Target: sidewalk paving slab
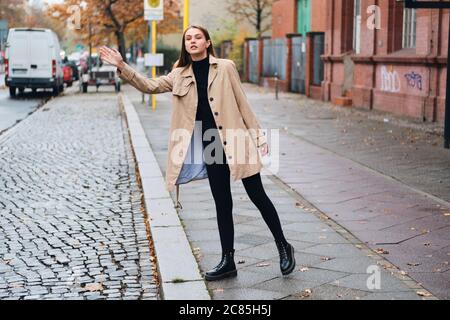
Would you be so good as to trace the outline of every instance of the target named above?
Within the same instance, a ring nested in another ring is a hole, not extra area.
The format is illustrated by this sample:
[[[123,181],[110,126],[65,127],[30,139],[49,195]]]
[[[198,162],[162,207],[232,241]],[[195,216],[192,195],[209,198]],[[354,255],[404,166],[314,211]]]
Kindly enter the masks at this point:
[[[277,177],[263,175],[263,182],[267,193],[274,202],[286,231],[288,241],[301,241],[301,245],[296,249],[297,268],[289,277],[282,277],[279,268],[276,248],[271,235],[260,214],[248,198],[241,182],[232,183],[235,228],[236,260],[240,259],[238,277],[222,281],[207,283],[208,288],[212,291],[213,299],[304,299],[304,289],[311,289],[316,299],[327,298],[331,299],[358,298],[379,292],[378,288],[369,290],[366,283],[371,274],[367,273],[367,268],[377,266],[382,280],[401,298],[405,297],[404,292],[408,292],[416,299],[436,299],[432,297],[422,297],[416,294],[419,289],[411,288],[408,283],[415,282],[366,245],[303,198],[294,190]],[[202,272],[214,266],[220,259],[220,244],[217,228],[213,229],[215,218],[215,209],[207,179],[191,182],[186,186],[181,187],[181,202],[184,208],[178,212],[188,238],[194,248],[194,252]],[[158,105],[156,111],[140,103],[140,94],[132,88],[125,86],[124,90],[135,107],[162,172],[166,167],[168,129],[171,115],[170,94],[157,95]],[[348,276],[361,274],[343,283],[349,287],[332,283],[341,278],[343,273]],[[264,275],[254,282],[246,278],[246,273]],[[333,270],[333,265],[315,268],[322,263],[335,261],[335,268],[344,270]],[[317,269],[309,278],[304,264]],[[304,232],[298,232],[292,224],[299,226],[298,222],[306,222],[302,227]],[[321,269],[330,278],[318,279],[317,274]],[[297,273],[304,273],[306,278],[301,280],[294,278]],[[295,239],[299,236],[306,237],[306,233],[310,238]],[[421,291],[427,292],[420,285],[416,284]],[[329,156],[329,161],[333,163],[333,158]],[[311,177],[311,183],[317,182]],[[327,234],[331,241],[327,243]],[[295,158],[291,163],[298,163]],[[303,227],[309,225],[311,230]],[[270,280],[274,285],[267,284]],[[227,288],[221,287],[222,282]],[[390,285],[397,282],[398,286]],[[323,150],[317,152],[329,153]],[[240,224],[245,227],[239,229]],[[214,248],[218,249],[214,255]],[[199,227],[200,222],[204,228]]]

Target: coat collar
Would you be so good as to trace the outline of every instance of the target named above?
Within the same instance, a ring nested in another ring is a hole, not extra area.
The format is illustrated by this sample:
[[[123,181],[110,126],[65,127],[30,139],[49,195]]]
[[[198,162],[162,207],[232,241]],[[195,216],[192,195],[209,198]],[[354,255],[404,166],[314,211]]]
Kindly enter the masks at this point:
[[[217,67],[219,59],[210,54],[209,55],[209,63],[210,65],[208,79],[208,89],[216,77],[217,75]],[[179,74],[183,77],[191,77],[195,80],[195,76],[193,71],[192,64],[190,64],[190,65],[184,68]],[[215,65],[212,68],[211,65]]]
[[[193,71],[192,64],[191,64],[188,66],[184,67],[182,71],[180,73],[181,76],[186,77],[190,76],[194,77],[194,73]],[[212,65],[217,65],[219,59],[211,55],[209,55],[209,64]],[[214,68],[209,68],[212,69],[216,69]]]

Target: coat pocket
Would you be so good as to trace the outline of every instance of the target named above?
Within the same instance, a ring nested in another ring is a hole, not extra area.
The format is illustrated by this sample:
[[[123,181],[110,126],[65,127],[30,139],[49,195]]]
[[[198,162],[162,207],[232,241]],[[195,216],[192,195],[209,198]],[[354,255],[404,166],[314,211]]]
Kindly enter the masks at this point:
[[[183,78],[175,83],[173,87],[172,94],[176,96],[180,96],[181,97],[186,95],[189,91],[194,80],[191,78]]]

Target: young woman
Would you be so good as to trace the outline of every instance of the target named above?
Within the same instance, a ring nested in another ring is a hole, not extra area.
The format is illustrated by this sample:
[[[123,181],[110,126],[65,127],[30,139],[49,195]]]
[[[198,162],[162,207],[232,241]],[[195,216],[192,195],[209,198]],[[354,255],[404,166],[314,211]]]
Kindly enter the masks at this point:
[[[200,26],[190,26],[183,34],[181,54],[172,71],[167,75],[152,79],[145,78],[125,63],[117,50],[106,47],[99,48],[102,60],[117,67],[120,77],[128,82],[142,92],[154,94],[172,91],[173,99],[173,107],[172,120],[168,151],[168,165],[166,173],[166,187],[170,192],[181,184],[207,177],[215,203],[222,251],[222,258],[219,264],[205,274],[205,280],[212,281],[238,275],[234,260],[234,230],[232,214],[233,206],[230,185],[230,175],[235,181],[241,179],[249,197],[258,209],[274,237],[280,260],[280,268],[283,275],[291,273],[295,267],[294,247],[285,240],[277,211],[265,192],[260,175],[262,165],[259,153],[263,156],[269,152],[266,138],[250,106],[243,90],[235,64],[232,60],[216,58],[211,39],[207,30]],[[199,147],[203,154],[201,163],[190,163],[187,159]],[[237,145],[233,143],[237,131],[244,132],[245,142]],[[182,141],[174,137],[180,131],[187,133]],[[211,150],[208,158],[206,150]]]

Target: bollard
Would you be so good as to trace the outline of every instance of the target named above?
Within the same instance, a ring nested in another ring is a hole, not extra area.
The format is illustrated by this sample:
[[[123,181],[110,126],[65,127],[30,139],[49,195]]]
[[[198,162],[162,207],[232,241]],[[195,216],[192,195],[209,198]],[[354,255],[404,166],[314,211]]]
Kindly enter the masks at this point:
[[[275,71],[275,97],[277,101],[278,99],[279,83],[278,75],[277,71],[276,73]]]

